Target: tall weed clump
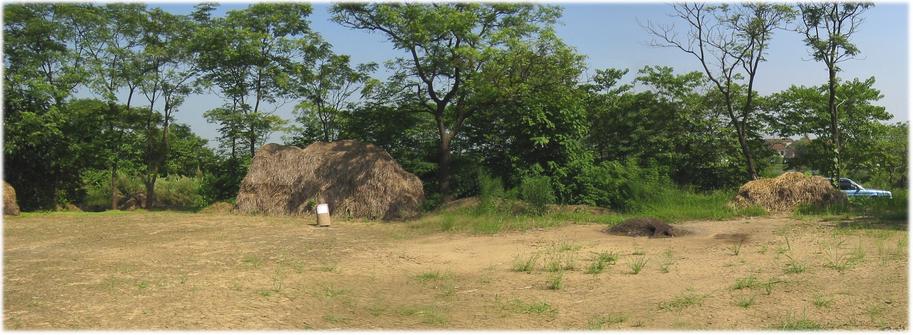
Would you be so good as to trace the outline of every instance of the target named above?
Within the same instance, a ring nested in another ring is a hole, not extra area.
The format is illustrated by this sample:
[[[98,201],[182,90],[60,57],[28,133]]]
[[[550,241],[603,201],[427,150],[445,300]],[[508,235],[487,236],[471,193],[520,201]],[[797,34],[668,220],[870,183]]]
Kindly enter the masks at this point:
[[[497,212],[505,195],[505,193],[502,181],[497,177],[492,176],[484,170],[480,170],[478,175],[479,195],[479,203],[477,209],[478,212],[484,214]]]
[[[671,187],[671,183],[657,168],[642,168],[633,161],[623,163],[616,161],[606,161],[594,166],[590,166],[584,169],[578,179],[579,188],[581,189],[580,202],[590,205],[610,208],[622,211],[630,212],[642,209],[645,203],[652,202],[665,187]]]
[[[201,178],[181,176],[170,176],[159,179],[155,184],[156,202],[156,206],[175,209],[195,210],[205,206],[206,202],[201,194],[202,182]]]
[[[552,186],[551,179],[547,176],[527,176],[522,179],[518,191],[520,198],[525,201],[530,205],[530,213],[537,215],[544,215],[547,211],[547,205],[552,204],[556,202],[556,197]]]

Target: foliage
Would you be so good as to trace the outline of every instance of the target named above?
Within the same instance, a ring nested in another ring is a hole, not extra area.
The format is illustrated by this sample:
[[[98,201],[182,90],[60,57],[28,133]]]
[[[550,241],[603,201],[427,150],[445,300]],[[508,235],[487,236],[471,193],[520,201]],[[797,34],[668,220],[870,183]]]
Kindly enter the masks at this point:
[[[480,171],[478,175],[479,193],[479,200],[478,211],[482,213],[491,213],[497,211],[505,195],[503,184],[499,178],[490,175],[484,171]]]
[[[547,211],[547,205],[554,203],[556,200],[552,186],[551,179],[547,176],[529,176],[522,179],[518,192],[521,199],[527,202],[531,205],[531,213],[538,215],[544,215]]]
[[[166,177],[161,179],[157,182],[155,191],[158,198],[157,206],[164,208],[188,210],[194,210],[202,208],[207,204],[200,193],[201,185],[201,179],[197,177],[175,176],[171,177]]]

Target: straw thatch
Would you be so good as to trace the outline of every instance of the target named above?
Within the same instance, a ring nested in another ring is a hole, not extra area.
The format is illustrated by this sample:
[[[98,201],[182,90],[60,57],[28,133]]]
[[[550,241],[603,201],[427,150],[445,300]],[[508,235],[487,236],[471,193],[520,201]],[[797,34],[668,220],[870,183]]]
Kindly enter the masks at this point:
[[[243,213],[255,213],[275,215],[313,215],[314,206],[319,202],[328,203],[332,215],[373,219],[394,219],[407,217],[417,214],[424,197],[422,183],[416,176],[403,170],[386,151],[376,146],[355,141],[346,140],[328,143],[316,142],[303,149],[297,147],[266,144],[256,152],[247,174],[243,180],[236,201],[238,210]]]
[[[3,201],[3,215],[20,215],[20,209],[17,203],[15,189],[8,183],[4,180]]]
[[[796,172],[787,172],[775,178],[764,178],[748,182],[741,187],[732,202],[736,207],[746,207],[756,205],[760,206],[772,212],[790,211],[801,205],[823,206],[841,203],[846,201],[846,195],[834,187],[826,178],[818,176],[809,176]]]
[[[232,214],[234,211],[234,205],[228,202],[220,201],[221,202],[216,202],[204,208],[199,211],[200,213],[209,214]]]

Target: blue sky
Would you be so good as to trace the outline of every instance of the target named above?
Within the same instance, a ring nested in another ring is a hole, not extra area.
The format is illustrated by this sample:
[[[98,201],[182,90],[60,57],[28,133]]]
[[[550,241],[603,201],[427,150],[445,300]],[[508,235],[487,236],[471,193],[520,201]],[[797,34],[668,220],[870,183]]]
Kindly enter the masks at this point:
[[[590,74],[595,69],[610,67],[632,69],[626,79],[631,80],[637,69],[647,65],[659,65],[672,66],[677,72],[700,71],[699,63],[692,57],[674,49],[649,47],[650,36],[637,22],[676,23],[669,15],[671,6],[664,4],[619,4],[563,4],[564,14],[556,30],[561,37],[581,54],[586,55]],[[842,64],[841,78],[861,78],[876,77],[876,86],[884,96],[880,103],[899,120],[907,120],[907,69],[908,65],[907,4],[879,4],[865,13],[865,21],[854,40],[862,52],[859,58]],[[811,60],[799,33],[788,31],[778,31],[773,39],[767,61],[761,65],[756,85],[759,93],[766,94],[785,89],[792,85],[818,85],[827,82],[827,71],[823,64]],[[354,63],[375,62],[382,65],[384,61],[401,56],[381,35],[347,29],[329,20],[329,3],[314,4],[314,12],[311,17],[312,28],[333,44],[336,52],[351,55]],[[189,97],[176,116],[179,122],[189,124],[197,134],[214,142],[218,135],[216,126],[206,122],[202,116],[204,111],[222,105],[221,99],[213,94],[203,94]],[[292,108],[297,102],[289,101],[268,108],[284,118],[293,119]],[[193,4],[149,4],[176,13],[189,13]],[[242,2],[221,5],[215,15],[220,15],[227,10],[247,7]],[[273,134],[270,141],[281,141],[281,134]]]

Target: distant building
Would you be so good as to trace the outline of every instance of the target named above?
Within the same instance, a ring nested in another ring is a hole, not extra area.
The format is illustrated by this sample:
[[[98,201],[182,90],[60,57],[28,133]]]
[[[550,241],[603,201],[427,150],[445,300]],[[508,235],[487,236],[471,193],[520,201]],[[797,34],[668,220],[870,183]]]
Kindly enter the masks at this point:
[[[793,159],[796,155],[795,148],[791,145],[795,142],[791,139],[787,138],[773,138],[771,139],[765,139],[765,143],[767,144],[770,149],[779,154],[782,158],[787,159]]]

